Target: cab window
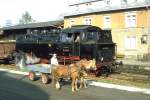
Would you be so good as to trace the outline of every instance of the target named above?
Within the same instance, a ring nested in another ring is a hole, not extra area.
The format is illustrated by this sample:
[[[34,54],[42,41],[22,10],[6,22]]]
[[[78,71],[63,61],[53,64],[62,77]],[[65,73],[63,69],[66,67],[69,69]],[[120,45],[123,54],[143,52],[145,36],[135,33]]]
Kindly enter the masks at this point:
[[[87,35],[87,40],[95,40],[96,38],[97,32],[88,32]]]

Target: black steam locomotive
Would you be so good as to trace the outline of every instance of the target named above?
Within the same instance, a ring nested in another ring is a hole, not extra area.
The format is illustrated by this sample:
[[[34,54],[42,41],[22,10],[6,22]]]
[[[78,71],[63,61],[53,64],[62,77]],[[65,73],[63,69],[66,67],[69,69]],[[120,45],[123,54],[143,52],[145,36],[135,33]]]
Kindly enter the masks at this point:
[[[112,40],[111,30],[103,30],[98,27],[89,25],[78,25],[76,26],[72,26],[72,27],[61,30],[57,29],[54,29],[48,32],[46,32],[46,30],[37,34],[38,33],[34,33],[23,35],[18,37],[16,41],[16,48],[18,51],[29,52],[34,52],[37,57],[45,58],[49,59],[51,56],[51,54],[56,53],[58,56],[60,63],[64,63],[65,64],[73,61],[82,59],[83,58],[91,59],[95,58],[98,66],[102,66],[110,64],[111,61],[111,64],[114,60],[115,54],[115,44]]]

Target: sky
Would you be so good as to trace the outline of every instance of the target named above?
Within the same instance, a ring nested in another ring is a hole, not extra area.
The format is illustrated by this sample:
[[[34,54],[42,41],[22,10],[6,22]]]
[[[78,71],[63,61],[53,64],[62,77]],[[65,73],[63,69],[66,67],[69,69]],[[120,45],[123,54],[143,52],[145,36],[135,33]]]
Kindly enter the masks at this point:
[[[6,24],[6,22],[11,21],[12,24],[14,25],[18,23],[20,18],[21,18],[23,13],[26,11],[28,11],[34,20],[36,20],[36,22],[42,22],[54,20],[61,18],[61,15],[67,11],[68,7],[68,5],[73,3],[79,0],[0,0],[0,26],[5,26]]]

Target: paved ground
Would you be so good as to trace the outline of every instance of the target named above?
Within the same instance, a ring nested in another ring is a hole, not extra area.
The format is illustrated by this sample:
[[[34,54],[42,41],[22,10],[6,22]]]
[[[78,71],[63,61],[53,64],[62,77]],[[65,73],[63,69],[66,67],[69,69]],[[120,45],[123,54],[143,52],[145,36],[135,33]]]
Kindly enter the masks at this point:
[[[111,88],[107,88],[96,86],[90,86],[89,84],[88,88],[80,90],[80,91],[72,93],[70,85],[68,85],[68,83],[63,85],[62,89],[59,91],[57,90],[50,84],[45,85],[41,83],[42,82],[38,79],[37,81],[32,82],[30,81],[23,75],[12,74],[1,71],[0,72],[0,100],[150,100],[150,95],[148,94],[143,93],[139,92],[132,92],[121,90]]]

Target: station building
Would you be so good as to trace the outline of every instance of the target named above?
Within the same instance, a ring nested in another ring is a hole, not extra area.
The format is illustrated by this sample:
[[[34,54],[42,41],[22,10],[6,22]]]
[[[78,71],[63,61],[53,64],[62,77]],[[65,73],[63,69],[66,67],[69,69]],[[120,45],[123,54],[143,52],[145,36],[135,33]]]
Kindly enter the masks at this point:
[[[92,25],[97,26],[103,29],[111,30],[113,39],[117,46],[117,57],[140,60],[150,60],[150,0],[80,0],[80,2],[77,2],[69,5],[68,11],[66,13],[64,17],[64,28],[69,27],[75,25]]]

